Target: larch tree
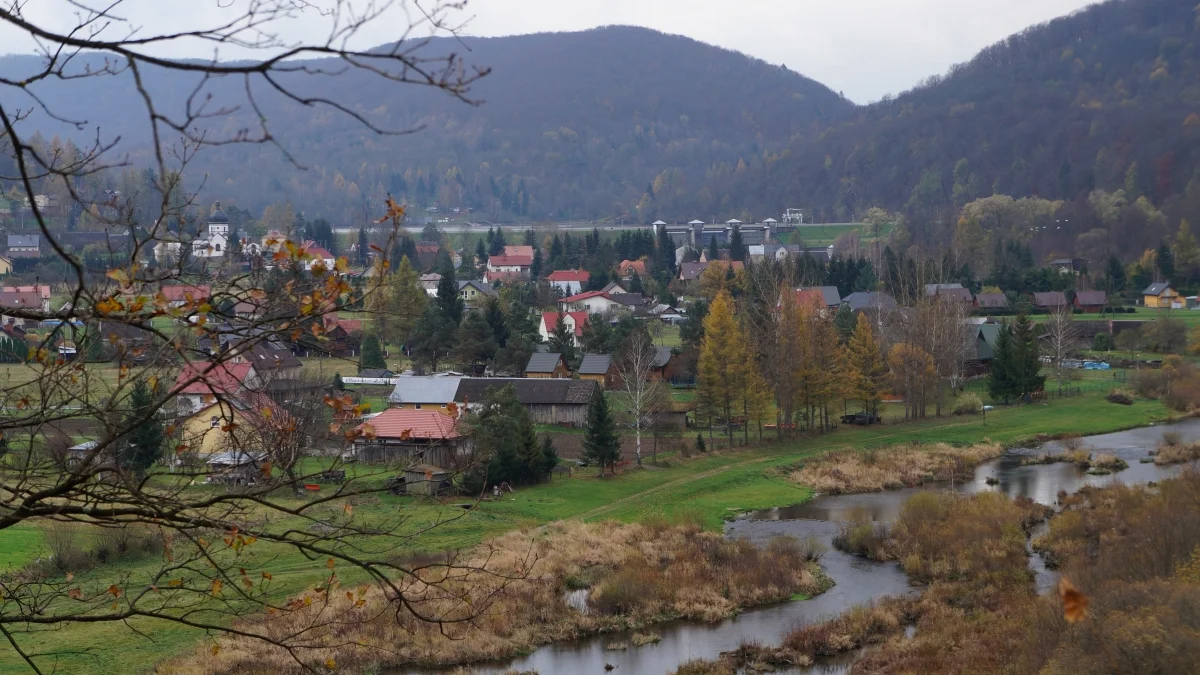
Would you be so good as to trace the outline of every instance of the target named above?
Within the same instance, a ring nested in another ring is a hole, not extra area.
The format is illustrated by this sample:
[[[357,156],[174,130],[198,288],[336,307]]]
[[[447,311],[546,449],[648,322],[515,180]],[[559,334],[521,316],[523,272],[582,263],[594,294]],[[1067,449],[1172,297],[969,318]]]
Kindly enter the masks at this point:
[[[888,356],[888,360],[895,390],[904,396],[906,420],[925,417],[927,396],[936,378],[933,356],[919,346],[902,342],[893,346]]]
[[[714,412],[725,422],[728,442],[733,446],[733,416],[742,391],[747,357],[744,335],[734,315],[732,299],[727,291],[722,291],[713,300],[704,323],[704,337],[700,346],[698,387]]]
[[[864,411],[872,415],[877,415],[880,401],[887,386],[888,371],[871,321],[863,311],[859,313],[855,329],[846,347],[846,362],[852,384],[849,389],[856,399],[861,401]]]

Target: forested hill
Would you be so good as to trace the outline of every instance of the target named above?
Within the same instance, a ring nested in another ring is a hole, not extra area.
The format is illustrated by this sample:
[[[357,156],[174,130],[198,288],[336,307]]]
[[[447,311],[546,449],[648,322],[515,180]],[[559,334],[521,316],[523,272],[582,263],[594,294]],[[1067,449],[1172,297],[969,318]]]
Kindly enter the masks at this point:
[[[364,201],[380,205],[385,190],[422,205],[474,207],[483,219],[618,217],[627,203],[632,208],[661,173],[674,194],[693,196],[717,166],[732,174],[738,163],[781,150],[792,137],[816,134],[854,106],[830,89],[787,69],[685,38],[639,28],[611,27],[581,32],[433,41],[425,53],[465,52],[467,62],[493,69],[469,93],[483,105],[469,106],[437,91],[416,86],[379,86],[378,79],[354,73],[335,78],[312,78],[314,90],[366,115],[373,123],[389,129],[424,128],[410,137],[378,137],[331,111],[283,104],[267,92],[258,93],[274,132],[310,171],[297,172],[268,147],[240,147],[205,153],[192,168],[209,172],[205,194],[259,212],[267,204],[288,199],[307,213],[345,221],[360,217]],[[121,135],[125,149],[145,142],[145,115],[127,77],[41,83],[35,92],[67,118],[83,118],[106,133]],[[149,89],[178,106],[191,93],[188,79],[148,73]],[[232,78],[208,83],[218,102],[235,99],[243,83]],[[0,73],[11,74],[35,67],[32,58],[0,57]],[[44,117],[28,121],[47,137],[71,130]]]
[[[810,206],[824,219],[843,220],[874,205],[908,211],[917,227],[950,227],[955,206],[995,193],[1069,200],[1084,199],[1093,189],[1122,190],[1130,203],[1142,195],[1165,210],[1200,210],[1200,11],[1194,0],[1116,0],[1029,29],[983,50],[973,59],[901,96],[860,108],[817,138],[798,138],[779,162],[750,165],[727,190],[743,208]]]

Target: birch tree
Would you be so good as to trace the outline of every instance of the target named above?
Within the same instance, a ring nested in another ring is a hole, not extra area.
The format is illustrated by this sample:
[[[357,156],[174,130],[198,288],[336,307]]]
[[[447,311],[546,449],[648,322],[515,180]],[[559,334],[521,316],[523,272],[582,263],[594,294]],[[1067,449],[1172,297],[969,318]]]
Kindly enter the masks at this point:
[[[1059,394],[1063,392],[1064,385],[1070,374],[1069,369],[1065,367],[1064,363],[1075,350],[1078,337],[1078,328],[1075,324],[1072,311],[1069,307],[1059,307],[1052,312],[1045,324],[1045,339],[1042,345],[1042,353],[1050,359],[1051,365],[1054,372]]]
[[[615,362],[619,388],[616,394],[623,402],[630,417],[629,425],[635,436],[635,455],[638,466],[642,464],[642,437],[645,432],[653,428],[662,405],[662,388],[651,381],[651,375],[657,356],[657,350],[647,333],[642,330],[635,330],[626,341]]]

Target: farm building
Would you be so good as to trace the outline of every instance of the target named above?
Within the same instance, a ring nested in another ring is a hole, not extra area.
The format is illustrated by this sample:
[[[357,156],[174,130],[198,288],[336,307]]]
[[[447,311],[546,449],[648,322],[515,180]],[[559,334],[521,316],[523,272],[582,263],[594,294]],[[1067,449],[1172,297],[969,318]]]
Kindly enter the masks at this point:
[[[435,496],[447,494],[452,490],[449,472],[437,466],[426,464],[419,464],[407,468],[404,473],[405,481],[405,494]]]
[[[1144,306],[1152,308],[1182,308],[1182,301],[1177,291],[1172,288],[1169,281],[1166,282],[1154,283],[1149,286],[1143,291],[1144,301]]]
[[[1003,293],[980,293],[975,296],[974,305],[977,309],[984,310],[1003,310],[1008,308],[1008,301],[1007,296]]]
[[[604,354],[586,354],[583,359],[578,370],[578,374],[581,380],[590,380],[599,383],[604,389],[612,388],[616,378],[616,372],[612,357]]]
[[[537,424],[585,426],[588,405],[597,391],[597,382],[585,380],[506,378],[462,378],[455,399],[462,406],[483,401],[488,389],[512,385],[520,402],[526,406]]]
[[[525,370],[525,378],[569,378],[571,374],[561,354],[548,352],[542,353],[536,352],[531,355]]]
[[[1064,292],[1059,291],[1052,291],[1048,292],[1036,292],[1032,293],[1033,305],[1037,309],[1053,310],[1066,307],[1068,306]]]
[[[399,408],[391,408],[365,421],[358,429],[364,433],[359,434],[354,443],[353,454],[359,461],[374,462],[430,463],[440,466],[459,466],[464,464],[471,448],[469,439],[462,431],[458,419],[434,410],[422,410]]]
[[[1086,313],[1098,313],[1102,311],[1107,303],[1107,297],[1105,291],[1097,290],[1091,291],[1077,291],[1073,300],[1073,306],[1078,309]]]
[[[449,415],[448,404],[454,401],[461,377],[455,376],[400,376],[397,380],[393,390],[388,399],[390,407],[418,410],[434,410]]]

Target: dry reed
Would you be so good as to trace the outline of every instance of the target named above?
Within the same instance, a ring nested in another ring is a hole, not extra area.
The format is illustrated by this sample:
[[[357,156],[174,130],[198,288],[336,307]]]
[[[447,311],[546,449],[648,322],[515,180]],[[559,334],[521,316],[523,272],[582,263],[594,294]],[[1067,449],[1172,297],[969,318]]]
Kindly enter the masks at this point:
[[[971,446],[961,447],[944,444],[913,444],[877,450],[852,450],[830,453],[806,462],[803,466],[790,472],[788,478],[793,482],[810,486],[820,493],[835,494],[869,492],[910,487],[933,481],[945,481],[970,477],[974,466],[1000,455],[1003,450],[1001,444],[986,441]]]

